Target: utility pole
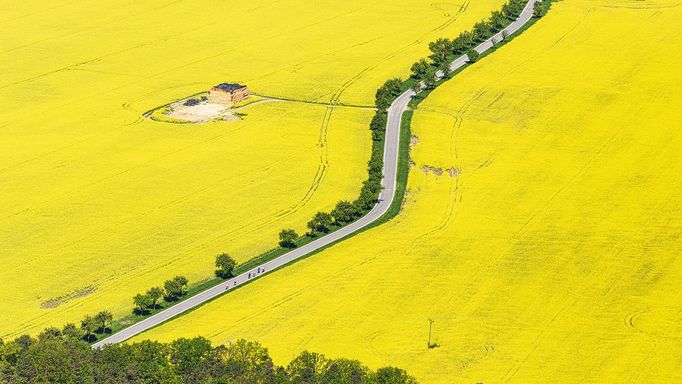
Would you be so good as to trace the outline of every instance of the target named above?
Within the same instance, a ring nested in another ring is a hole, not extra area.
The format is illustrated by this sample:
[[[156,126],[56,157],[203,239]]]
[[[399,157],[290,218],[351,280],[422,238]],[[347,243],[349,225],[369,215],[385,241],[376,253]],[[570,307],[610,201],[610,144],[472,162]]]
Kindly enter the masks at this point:
[[[429,318],[428,320],[429,322],[429,332],[427,348],[428,346],[429,350],[432,346],[431,340],[432,334],[432,326],[434,322],[435,321]]]

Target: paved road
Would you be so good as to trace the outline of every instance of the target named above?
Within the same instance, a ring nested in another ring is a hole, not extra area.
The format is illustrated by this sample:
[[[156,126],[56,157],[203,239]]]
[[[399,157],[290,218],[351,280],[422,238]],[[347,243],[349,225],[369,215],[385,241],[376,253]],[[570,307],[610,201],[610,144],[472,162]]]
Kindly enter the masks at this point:
[[[382,183],[384,188],[380,194],[378,204],[367,214],[358,220],[332,233],[328,234],[237,276],[193,296],[167,309],[130,326],[113,335],[94,344],[94,349],[109,344],[121,342],[158,325],[184,312],[216,297],[264,274],[302,257],[358,231],[377,220],[388,211],[394,199],[396,186],[401,122],[402,115],[406,110],[410,99],[415,95],[415,91],[409,90],[402,94],[393,102],[388,111],[388,115],[384,153],[384,176]],[[521,16],[506,29],[510,35],[528,22],[532,16],[533,5],[538,0],[530,0]],[[468,58],[464,55],[453,62],[450,67],[453,71],[465,65]],[[492,38],[475,48],[480,54],[492,46]],[[502,32],[493,37],[498,41],[502,40]],[[442,71],[436,75],[442,77]]]

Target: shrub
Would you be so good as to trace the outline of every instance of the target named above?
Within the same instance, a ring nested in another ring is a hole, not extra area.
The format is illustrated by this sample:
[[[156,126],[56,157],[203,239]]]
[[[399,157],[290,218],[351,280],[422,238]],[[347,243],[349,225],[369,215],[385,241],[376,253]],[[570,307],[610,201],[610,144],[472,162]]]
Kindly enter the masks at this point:
[[[232,258],[228,253],[222,253],[216,256],[215,265],[217,269],[215,272],[218,277],[224,278],[228,278],[233,276],[233,272],[236,265],[237,264],[234,258]]]
[[[279,234],[279,245],[284,248],[295,248],[296,246],[295,240],[299,237],[295,230],[291,229],[283,229]]]
[[[200,100],[192,98],[191,98],[187,100],[183,103],[186,106],[194,106],[199,104],[200,102]]]
[[[329,213],[323,212],[318,212],[307,224],[307,226],[310,230],[309,235],[313,236],[318,232],[324,233],[328,233],[331,229],[333,222],[332,217]]]
[[[479,59],[480,55],[476,50],[472,49],[470,49],[467,53],[468,60],[470,63],[474,63],[475,62]]]
[[[358,212],[354,205],[347,201],[339,201],[331,212],[331,214],[335,221],[341,223],[348,223],[354,220]]]
[[[412,77],[418,80],[422,80],[427,76],[430,65],[427,61],[426,59],[420,59],[420,60],[412,65],[411,69],[412,73]]]
[[[386,110],[390,105],[395,97],[400,94],[401,88],[402,80],[398,78],[394,78],[389,80],[388,80],[377,90],[375,103],[376,107],[380,110]]]
[[[176,300],[181,296],[185,294],[185,290],[188,284],[188,280],[182,276],[177,276],[171,280],[167,280],[164,284],[165,295],[164,299],[167,301],[172,301]]]

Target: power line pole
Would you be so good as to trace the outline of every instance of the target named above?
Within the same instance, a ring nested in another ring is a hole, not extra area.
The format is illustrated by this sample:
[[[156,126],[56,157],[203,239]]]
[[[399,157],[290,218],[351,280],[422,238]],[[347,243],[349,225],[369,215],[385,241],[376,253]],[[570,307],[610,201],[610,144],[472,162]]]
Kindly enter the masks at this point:
[[[432,345],[431,341],[432,333],[432,326],[434,322],[435,321],[429,318],[428,320],[429,322],[429,331],[428,342],[427,347],[430,349]]]

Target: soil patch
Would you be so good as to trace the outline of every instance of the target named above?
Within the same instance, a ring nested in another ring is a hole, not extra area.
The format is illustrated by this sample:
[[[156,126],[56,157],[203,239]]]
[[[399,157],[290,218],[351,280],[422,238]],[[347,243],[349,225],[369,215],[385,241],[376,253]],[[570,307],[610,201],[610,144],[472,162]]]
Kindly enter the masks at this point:
[[[204,101],[194,105],[185,105],[185,103],[181,102],[171,104],[169,110],[166,114],[171,118],[195,123],[211,121],[230,113],[230,108],[223,105]]]
[[[78,289],[65,295],[50,299],[42,302],[40,306],[43,309],[51,309],[56,308],[60,305],[69,301],[83,297],[87,296],[93,293],[97,290],[95,286],[87,286]]]

